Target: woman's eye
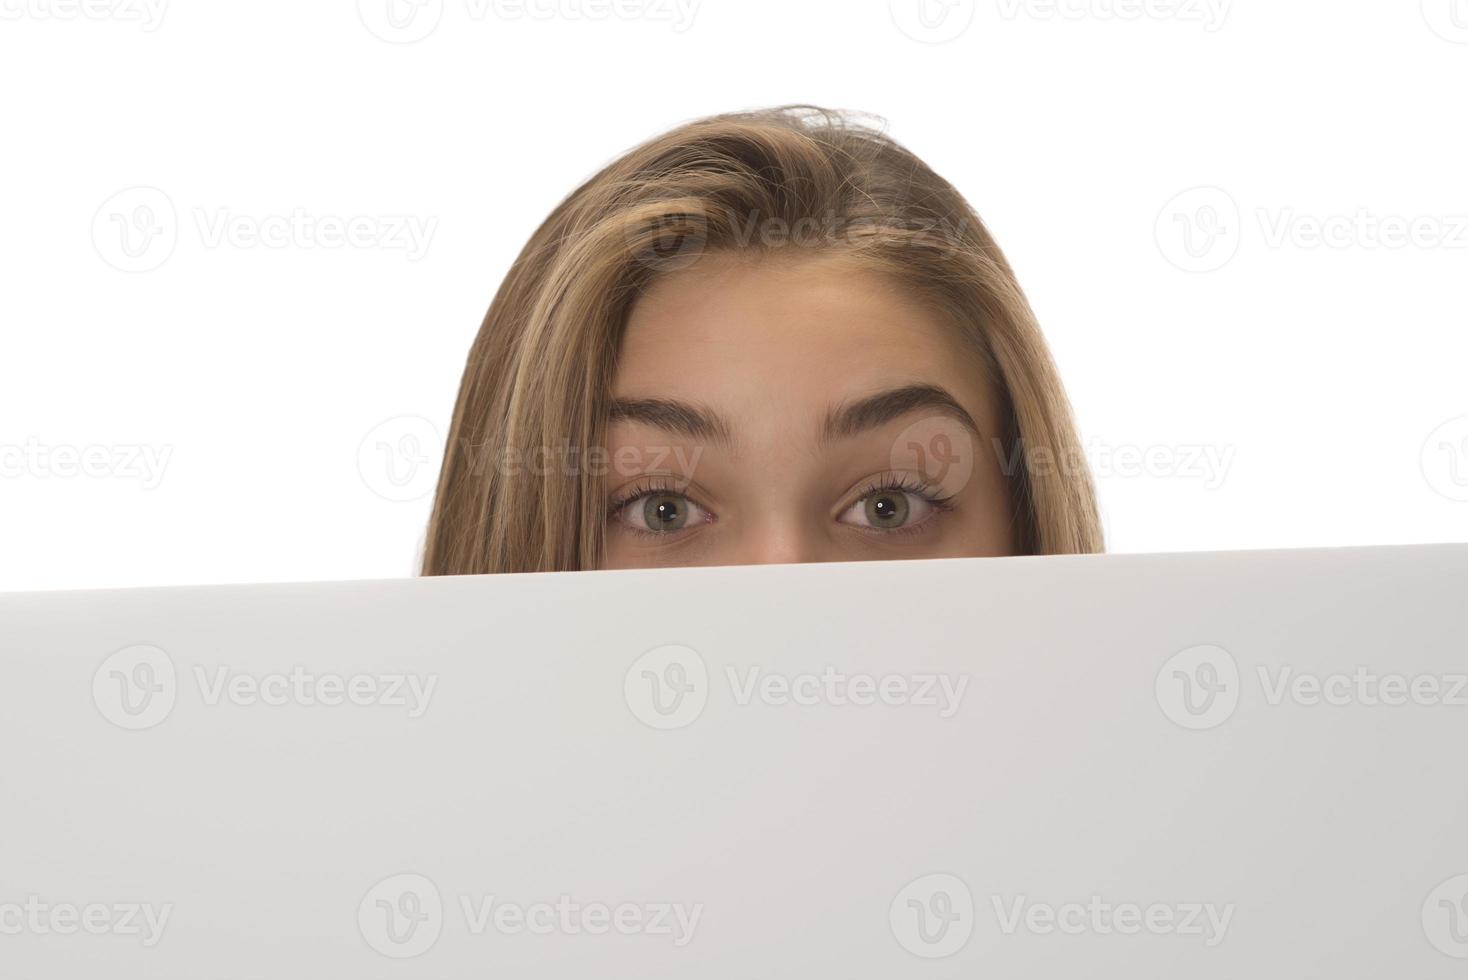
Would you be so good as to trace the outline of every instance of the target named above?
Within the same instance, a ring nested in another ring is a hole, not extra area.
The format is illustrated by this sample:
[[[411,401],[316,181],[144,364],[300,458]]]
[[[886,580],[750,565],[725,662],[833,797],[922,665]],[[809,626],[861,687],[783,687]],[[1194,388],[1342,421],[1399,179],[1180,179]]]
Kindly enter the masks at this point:
[[[927,499],[910,491],[891,489],[872,492],[856,502],[842,514],[840,520],[844,523],[877,529],[896,529],[922,522],[933,511],[934,505]]]
[[[676,493],[664,492],[645,493],[618,508],[617,516],[620,521],[637,530],[655,533],[669,533],[680,530],[692,523],[699,523],[707,520],[707,512],[686,497]]]

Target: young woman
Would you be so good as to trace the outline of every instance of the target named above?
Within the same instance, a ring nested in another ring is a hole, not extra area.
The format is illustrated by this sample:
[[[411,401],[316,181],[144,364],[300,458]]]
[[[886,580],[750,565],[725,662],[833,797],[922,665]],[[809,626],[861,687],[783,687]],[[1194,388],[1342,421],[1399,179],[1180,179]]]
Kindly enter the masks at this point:
[[[532,236],[494,297],[469,356],[457,401],[426,544],[425,575],[657,566],[1098,552],[1103,548],[1094,495],[1063,390],[1039,328],[1007,261],[971,207],[953,187],[884,133],[827,109],[790,106],[716,116],[685,125],[634,149],[589,179],[560,204]]]

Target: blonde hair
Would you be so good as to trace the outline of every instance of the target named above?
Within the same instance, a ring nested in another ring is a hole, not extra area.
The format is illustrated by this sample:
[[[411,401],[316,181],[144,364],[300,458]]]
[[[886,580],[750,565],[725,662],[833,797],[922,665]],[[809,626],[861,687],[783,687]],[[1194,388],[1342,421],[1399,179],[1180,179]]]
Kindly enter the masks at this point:
[[[957,325],[987,365],[1003,406],[1005,459],[1026,461],[1009,473],[1018,551],[1031,554],[1098,553],[1103,545],[1091,476],[1084,464],[1058,468],[1027,465],[1036,450],[1061,461],[1082,458],[1070,408],[1037,322],[1009,264],[973,209],[953,187],[885,133],[842,113],[808,105],[724,114],[691,122],[636,147],[591,177],[557,206],[531,237],[500,286],[471,348],[458,396],[425,544],[424,575],[589,569],[599,566],[607,514],[601,477],[592,467],[504,465],[544,448],[575,455],[601,443],[621,333],[631,304],[654,277],[685,267],[705,253],[773,247],[747,233],[754,223],[789,231],[825,228],[819,248],[846,250],[895,278]]]

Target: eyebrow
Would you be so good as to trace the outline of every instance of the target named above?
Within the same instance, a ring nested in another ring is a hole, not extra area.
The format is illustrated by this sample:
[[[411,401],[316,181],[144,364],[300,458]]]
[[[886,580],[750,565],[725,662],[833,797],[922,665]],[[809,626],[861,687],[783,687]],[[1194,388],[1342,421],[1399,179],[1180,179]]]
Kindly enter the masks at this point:
[[[608,418],[612,421],[630,421],[644,424],[692,438],[715,443],[728,447],[733,445],[732,432],[726,421],[713,411],[675,400],[648,398],[644,399],[616,399],[611,404]]]
[[[920,409],[933,409],[953,417],[969,429],[975,437],[983,438],[978,425],[952,394],[940,386],[929,384],[912,384],[883,391],[839,407],[827,415],[822,431],[822,441],[832,441],[849,437],[880,426]]]
[[[883,425],[919,409],[934,409],[951,416],[971,430],[976,437],[983,437],[978,425],[952,394],[942,387],[929,384],[912,384],[882,391],[836,408],[828,413],[821,430],[821,441],[828,442],[848,438]],[[611,404],[608,417],[612,421],[627,421],[641,423],[696,439],[714,442],[727,447],[733,446],[732,429],[722,417],[708,409],[670,399],[645,398],[641,399],[616,399]]]

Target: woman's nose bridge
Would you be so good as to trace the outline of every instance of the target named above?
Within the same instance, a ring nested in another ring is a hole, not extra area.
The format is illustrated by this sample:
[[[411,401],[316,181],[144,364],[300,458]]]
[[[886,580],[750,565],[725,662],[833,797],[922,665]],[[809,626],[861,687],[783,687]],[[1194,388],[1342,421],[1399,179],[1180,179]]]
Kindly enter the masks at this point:
[[[746,528],[740,543],[741,561],[748,564],[780,564],[824,561],[821,544],[823,538],[808,522],[791,515],[767,514]]]

